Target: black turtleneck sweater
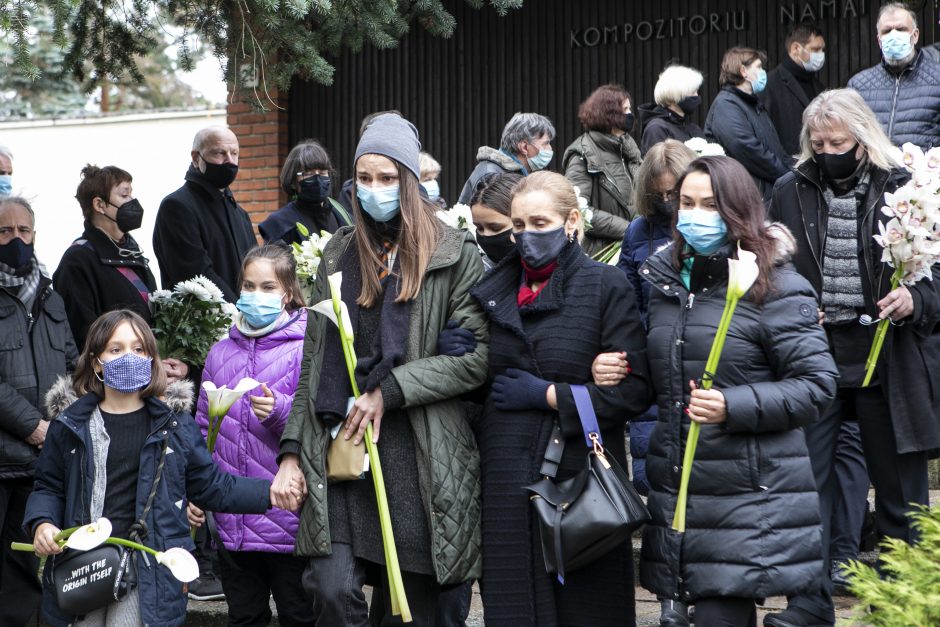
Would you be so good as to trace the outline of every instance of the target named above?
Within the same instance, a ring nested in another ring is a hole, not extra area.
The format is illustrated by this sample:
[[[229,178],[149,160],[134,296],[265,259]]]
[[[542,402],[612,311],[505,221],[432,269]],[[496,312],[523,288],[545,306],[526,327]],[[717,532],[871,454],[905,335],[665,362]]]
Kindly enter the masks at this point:
[[[823,87],[818,80],[816,72],[811,72],[796,63],[788,56],[782,59],[782,64],[793,76],[796,80],[798,84],[803,90],[808,100],[812,100],[823,91]]]

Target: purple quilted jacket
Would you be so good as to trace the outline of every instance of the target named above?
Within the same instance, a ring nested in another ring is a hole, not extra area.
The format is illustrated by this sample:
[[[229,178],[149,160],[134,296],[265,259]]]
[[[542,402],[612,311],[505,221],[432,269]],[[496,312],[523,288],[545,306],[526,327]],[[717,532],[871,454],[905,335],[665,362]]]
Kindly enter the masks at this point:
[[[213,456],[222,470],[236,475],[273,480],[278,468],[276,459],[279,449],[279,441],[287,421],[299,376],[306,323],[306,310],[297,311],[285,326],[263,337],[247,338],[233,325],[227,337],[214,345],[207,356],[202,380],[232,388],[245,376],[266,384],[275,397],[274,411],[266,420],[260,421],[251,409],[249,397],[261,395],[261,388],[248,392],[232,406],[222,423]],[[292,553],[298,526],[298,515],[284,510],[272,509],[262,515],[214,514],[226,550]],[[196,420],[205,436],[208,425],[208,406],[205,391],[201,389],[197,407]]]

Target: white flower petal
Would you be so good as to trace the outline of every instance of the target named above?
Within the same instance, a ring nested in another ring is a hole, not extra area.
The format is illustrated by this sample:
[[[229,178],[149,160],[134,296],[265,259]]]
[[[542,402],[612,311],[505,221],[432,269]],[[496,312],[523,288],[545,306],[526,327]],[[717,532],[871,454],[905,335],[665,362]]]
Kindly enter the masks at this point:
[[[112,525],[109,519],[102,517],[95,522],[83,526],[79,528],[70,535],[65,544],[67,547],[78,550],[85,551],[92,549],[104,543],[110,536],[112,532]]]
[[[156,561],[160,564],[168,568],[175,578],[182,582],[187,583],[194,581],[199,575],[199,566],[195,559],[189,552],[180,547],[175,547],[163,552],[158,552],[156,556]]]
[[[728,291],[731,296],[738,298],[743,297],[757,279],[759,275],[759,269],[756,259],[756,255],[752,252],[742,249],[739,242],[738,249],[738,259],[728,259],[729,269],[729,280]]]

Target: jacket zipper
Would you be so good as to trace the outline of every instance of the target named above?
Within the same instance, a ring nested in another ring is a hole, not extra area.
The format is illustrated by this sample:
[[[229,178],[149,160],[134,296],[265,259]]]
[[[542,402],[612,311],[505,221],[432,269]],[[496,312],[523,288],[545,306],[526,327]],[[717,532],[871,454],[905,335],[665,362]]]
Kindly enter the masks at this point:
[[[888,129],[888,133],[889,140],[893,135],[893,130],[896,113],[897,99],[898,99],[900,83],[903,73],[896,76],[896,83],[890,116]]]

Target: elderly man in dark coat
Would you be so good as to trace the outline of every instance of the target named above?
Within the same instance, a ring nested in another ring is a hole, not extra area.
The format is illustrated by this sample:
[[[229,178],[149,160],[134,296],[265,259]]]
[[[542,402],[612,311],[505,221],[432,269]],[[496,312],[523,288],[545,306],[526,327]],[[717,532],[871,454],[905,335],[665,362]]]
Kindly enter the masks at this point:
[[[226,127],[216,126],[200,130],[195,136],[191,156],[192,161],[186,175],[184,185],[161,201],[156,220],[153,241],[164,287],[170,288],[177,283],[203,274],[219,287],[227,301],[235,303],[239,293],[238,278],[243,257],[257,243],[249,217],[243,208],[237,204],[229,187],[238,174],[239,139]]]
[[[36,461],[49,424],[40,409],[45,395],[57,378],[73,370],[78,354],[69,327],[62,298],[51,288],[52,281],[33,253],[34,229],[34,214],[28,202],[21,198],[11,197],[0,201],[0,530],[0,625],[25,625],[40,606],[41,590],[37,577],[39,561],[32,553],[14,551],[9,548],[12,541],[31,543],[33,539],[22,529],[26,502],[32,490]]]

